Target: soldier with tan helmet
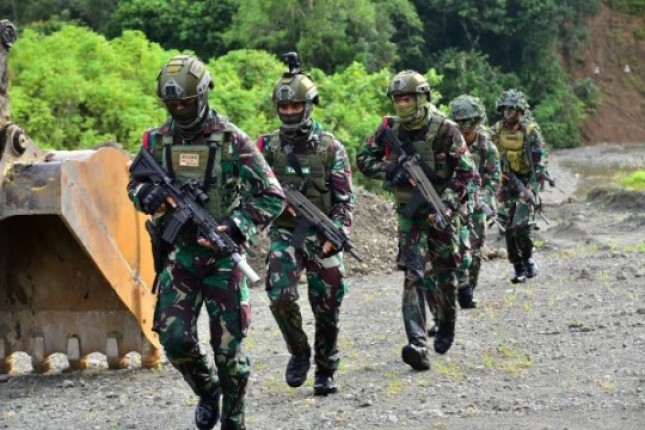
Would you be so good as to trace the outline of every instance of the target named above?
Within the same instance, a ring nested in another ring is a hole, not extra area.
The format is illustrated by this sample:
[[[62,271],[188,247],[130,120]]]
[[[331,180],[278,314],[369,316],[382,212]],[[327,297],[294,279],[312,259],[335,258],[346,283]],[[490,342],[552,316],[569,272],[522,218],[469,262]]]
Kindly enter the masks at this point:
[[[311,363],[312,348],[315,366],[314,395],[326,395],[337,392],[335,377],[340,361],[338,342],[340,308],[348,286],[345,276],[342,252],[320,236],[314,227],[289,207],[271,226],[269,233],[271,242],[268,257],[266,285],[271,311],[282,333],[291,356],[284,377],[290,387],[301,387],[306,380]],[[281,122],[280,129],[259,136],[258,145],[283,187],[295,187],[338,227],[348,232],[352,224],[352,211],[354,203],[350,164],[345,148],[336,138],[311,117],[314,106],[319,103],[318,91],[310,77],[301,71],[297,53],[287,53],[284,58],[290,69],[273,85],[272,100]],[[308,297],[315,321],[315,337],[311,346],[303,329],[302,317],[298,303],[298,282],[304,270],[307,277]]]
[[[175,243],[166,245],[162,258],[163,267],[158,276],[158,298],[154,316],[154,325],[169,361],[182,375],[199,399],[195,412],[195,421],[198,429],[213,429],[220,416],[220,397],[223,397],[221,412],[222,429],[245,429],[245,394],[250,372],[250,360],[241,347],[250,323],[249,293],[243,274],[230,256],[219,255],[210,242],[199,235],[194,223],[188,221],[181,230]],[[197,186],[204,197],[204,206],[236,244],[242,245],[257,233],[259,227],[267,227],[284,209],[284,194],[271,169],[248,136],[225,117],[209,107],[208,94],[213,82],[204,64],[193,56],[179,55],[174,57],[162,68],[157,80],[157,94],[170,114],[168,121],[160,127],[144,132],[141,151],[149,151],[170,177],[182,183]],[[137,209],[152,216],[158,231],[163,231],[173,213],[173,202],[160,185],[131,179],[128,192]],[[198,343],[196,322],[204,305],[209,316],[210,344],[214,353],[216,371],[212,368]]]
[[[417,294],[417,289],[429,288],[436,280],[436,292],[432,295],[436,302],[438,329],[433,348],[442,355],[451,347],[455,335],[457,282],[456,271],[460,263],[458,229],[460,224],[458,213],[472,181],[478,181],[477,172],[473,170],[471,157],[458,126],[439,112],[432,103],[428,81],[418,72],[406,70],[395,75],[388,85],[387,94],[391,98],[396,115],[385,117],[374,133],[367,138],[357,156],[357,167],[368,177],[385,179],[384,188],[392,191],[397,205],[399,233],[398,267],[405,272],[402,309],[407,341],[401,352],[403,361],[416,370],[428,370],[430,366],[426,344],[426,327],[423,294]],[[428,205],[416,205],[417,191],[402,165],[401,156],[403,152],[409,157],[416,158],[439,195],[445,211],[449,215],[452,228],[444,228]],[[395,146],[383,137],[385,128],[390,128],[397,137],[400,145]],[[425,273],[426,252],[432,265],[432,273]],[[416,209],[411,214],[408,210],[413,204]]]
[[[499,150],[500,156],[502,179],[501,188],[497,196],[500,217],[506,224],[505,235],[509,261],[513,264],[514,272],[511,283],[520,283],[537,275],[537,265],[533,257],[533,248],[532,231],[535,227],[536,206],[531,201],[539,204],[539,192],[544,184],[547,158],[545,143],[539,127],[535,121],[526,121],[525,114],[528,114],[529,105],[524,94],[513,88],[503,92],[497,103],[497,110],[503,118],[491,128],[493,141]],[[518,179],[527,191],[521,191],[514,183],[513,178]]]

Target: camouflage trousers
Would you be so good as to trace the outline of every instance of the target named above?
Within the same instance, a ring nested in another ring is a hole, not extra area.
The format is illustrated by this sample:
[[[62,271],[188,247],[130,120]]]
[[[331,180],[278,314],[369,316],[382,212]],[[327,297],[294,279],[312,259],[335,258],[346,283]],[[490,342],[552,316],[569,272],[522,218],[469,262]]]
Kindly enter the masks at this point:
[[[243,275],[230,258],[217,258],[212,251],[197,244],[180,247],[175,247],[169,255],[159,279],[159,290],[154,319],[154,330],[159,333],[161,343],[170,362],[182,375],[195,394],[201,397],[210,395],[221,386],[222,394],[222,424],[230,428],[239,428],[244,425],[245,395],[250,372],[250,360],[242,350],[241,344],[250,323],[250,306],[248,300],[249,292]],[[197,320],[203,304],[209,316],[210,344],[214,353],[216,372],[209,366],[206,354],[201,351],[198,341]]]
[[[498,216],[501,222],[505,225],[506,231],[505,236],[509,261],[514,264],[520,264],[523,258],[526,259],[531,257],[534,243],[530,234],[535,227],[535,209],[529,204],[520,199],[519,193],[515,190],[508,187],[503,187],[497,197],[499,203]]]
[[[426,343],[426,323],[425,300],[438,319],[444,321],[456,321],[456,312],[457,270],[461,262],[459,247],[459,233],[460,225],[457,214],[453,219],[454,232],[440,229],[426,218],[412,219],[400,213],[398,217],[399,253],[397,259],[397,266],[405,272],[402,306],[403,319],[408,343],[424,347]],[[431,269],[426,270],[426,261],[432,265]]]
[[[471,243],[474,236],[471,231],[472,226],[467,225],[466,223],[462,223],[459,230],[459,249],[461,260],[457,272],[458,289],[466,289],[469,285],[469,272],[473,259],[473,255]]]
[[[462,260],[457,274],[458,279],[459,289],[471,287],[473,290],[477,287],[482,258],[482,248],[485,243],[487,232],[486,224],[487,218],[485,213],[481,210],[475,209],[471,215],[472,223],[472,231],[467,227],[462,225],[460,232],[460,249]]]
[[[302,272],[306,270],[308,297],[315,321],[314,360],[318,369],[332,373],[337,370],[340,362],[337,340],[339,331],[339,314],[343,298],[349,288],[346,280],[342,252],[323,259],[318,256],[322,248],[323,241],[310,229],[301,249],[295,249],[290,243],[292,231],[285,228],[275,227],[270,230],[270,248],[267,258],[267,269],[266,286],[272,313],[282,333],[288,349],[291,354],[303,352],[309,348],[307,336],[302,327],[302,317],[299,305],[298,283]]]

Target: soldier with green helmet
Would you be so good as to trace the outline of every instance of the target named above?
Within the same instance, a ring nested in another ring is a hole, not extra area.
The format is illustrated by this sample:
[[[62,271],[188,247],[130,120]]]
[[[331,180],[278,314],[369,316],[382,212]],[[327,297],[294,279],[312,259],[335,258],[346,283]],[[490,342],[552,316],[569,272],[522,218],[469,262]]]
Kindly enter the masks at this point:
[[[473,181],[478,182],[478,174],[473,168],[473,161],[459,128],[454,122],[440,113],[432,103],[429,85],[424,76],[412,70],[404,70],[393,77],[388,86],[387,94],[392,100],[396,115],[385,117],[375,132],[366,139],[357,156],[357,166],[367,177],[384,179],[384,189],[392,191],[397,205],[399,236],[398,267],[405,272],[402,309],[407,341],[401,352],[402,360],[416,370],[428,370],[430,366],[426,344],[426,325],[423,295],[417,294],[417,289],[422,289],[436,282],[435,294],[438,331],[434,341],[434,350],[441,354],[446,353],[453,343],[457,316],[456,302],[457,284],[456,272],[461,260],[459,249],[459,210]],[[427,205],[420,205],[410,217],[405,209],[415,198],[415,187],[400,162],[401,151],[416,158],[440,196],[453,228],[443,228],[437,217]],[[399,149],[384,138],[386,128],[390,128],[401,143]],[[426,253],[432,265],[432,273],[425,272]]]
[[[503,117],[491,128],[492,138],[500,153],[502,184],[497,196],[500,219],[505,220],[506,226],[505,236],[509,261],[513,264],[514,274],[510,282],[519,283],[537,275],[537,266],[533,256],[534,245],[531,233],[535,226],[535,207],[530,202],[531,198],[539,204],[539,191],[542,187],[545,179],[543,175],[546,170],[547,154],[544,140],[537,122],[524,120],[524,115],[528,113],[529,105],[524,94],[513,88],[503,92],[497,103],[497,110]],[[518,178],[526,189],[527,196],[510,180],[511,174]]]
[[[340,362],[338,342],[340,308],[348,287],[343,261],[343,253],[319,236],[314,227],[310,225],[290,207],[272,225],[269,232],[271,242],[267,260],[266,288],[271,303],[270,309],[281,331],[291,356],[286,368],[285,379],[290,387],[301,387],[306,380],[311,363],[312,348],[302,327],[302,317],[298,303],[298,285],[301,273],[306,270],[309,300],[315,321],[315,332],[313,344],[313,360],[315,364],[314,395],[327,395],[338,391],[334,377]],[[354,204],[350,164],[345,148],[332,134],[324,130],[321,124],[311,118],[313,107],[319,103],[318,91],[311,78],[300,70],[297,54],[289,53],[283,56],[290,69],[273,85],[272,100],[281,122],[280,129],[259,136],[258,145],[283,187],[294,187],[300,191],[339,227],[348,233],[352,223],[352,211]]]
[[[231,257],[218,255],[211,243],[198,235],[195,225],[188,220],[179,234],[176,242],[164,249],[163,268],[158,275],[158,297],[154,315],[153,329],[159,333],[161,343],[170,362],[181,374],[199,399],[195,412],[196,427],[200,429],[212,429],[220,418],[220,396],[222,400],[221,415],[221,429],[245,429],[245,394],[250,372],[250,360],[241,347],[250,323],[249,293],[244,276]],[[204,64],[197,58],[185,55],[174,56],[162,69],[157,79],[157,94],[170,114],[168,121],[160,127],[144,132],[141,151],[149,151],[170,176],[180,182],[196,184],[205,197],[205,207],[212,216],[222,224],[221,231],[226,233],[239,245],[246,243],[261,228],[268,226],[283,210],[285,201],[284,193],[269,166],[248,136],[225,117],[209,107],[208,94],[213,82]],[[161,185],[132,179],[128,185],[129,196],[138,210],[151,215],[158,229],[163,230],[173,212],[173,202]],[[213,349],[216,370],[199,347],[196,324],[203,305],[209,316],[210,344]]]
[[[486,111],[479,98],[464,93],[449,103],[449,116],[457,123],[468,146],[481,179],[481,186],[471,190],[470,197],[467,203],[467,213],[472,223],[472,233],[463,225],[460,234],[462,238],[462,264],[458,273],[459,290],[458,299],[461,308],[473,308],[477,306],[473,298],[473,293],[477,286],[481,267],[482,256],[481,251],[486,238],[486,226],[487,216],[483,208],[482,203],[488,206],[494,213],[496,209],[495,196],[499,188],[500,176],[500,167],[498,150],[491,140],[489,131],[485,128]]]

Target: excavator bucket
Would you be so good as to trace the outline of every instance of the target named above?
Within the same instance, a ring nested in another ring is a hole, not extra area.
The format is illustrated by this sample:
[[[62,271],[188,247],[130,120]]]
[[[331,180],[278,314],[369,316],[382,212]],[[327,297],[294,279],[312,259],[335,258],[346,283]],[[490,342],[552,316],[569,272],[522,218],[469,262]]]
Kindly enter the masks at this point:
[[[11,371],[10,354],[17,351],[27,352],[31,356],[34,372],[48,371],[47,357],[53,353],[66,353],[70,366],[75,369],[86,367],[85,357],[92,352],[104,353],[110,368],[121,368],[128,352],[140,352],[143,366],[155,366],[159,358],[159,344],[155,333],[151,331],[154,302],[151,286],[154,276],[150,245],[144,225],[145,217],[135,211],[126,194],[128,154],[118,148],[106,147],[96,150],[42,153],[26,144],[25,152],[19,157],[6,132],[1,159],[0,212],[0,373]]]
[[[12,372],[14,352],[25,352],[31,356],[33,371],[39,373],[49,370],[53,352],[66,354],[71,369],[82,369],[88,365],[88,354],[99,352],[105,355],[110,369],[127,365],[127,353],[138,352],[143,367],[156,367],[159,361],[159,340],[151,328],[155,296],[150,292],[154,274],[150,241],[145,228],[145,216],[135,210],[126,193],[130,156],[118,147],[108,146],[95,150],[61,151],[45,152],[37,147],[19,127],[9,121],[6,56],[16,34],[14,25],[4,19],[0,24],[0,374]]]

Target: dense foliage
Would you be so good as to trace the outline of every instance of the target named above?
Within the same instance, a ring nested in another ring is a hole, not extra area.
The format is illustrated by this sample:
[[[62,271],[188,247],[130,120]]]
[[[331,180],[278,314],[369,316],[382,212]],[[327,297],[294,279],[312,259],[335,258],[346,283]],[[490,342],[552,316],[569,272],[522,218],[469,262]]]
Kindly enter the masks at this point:
[[[614,8],[619,11],[627,13],[636,15],[645,13],[645,0],[612,0],[611,2]]]
[[[560,61],[580,61],[580,42],[586,37],[585,18],[598,12],[601,0],[181,0],[9,0],[0,4],[0,17],[12,18],[23,32],[15,49],[16,77],[13,84],[17,121],[26,121],[53,146],[72,147],[111,137],[131,146],[138,129],[163,117],[163,111],[154,98],[154,75],[172,52],[194,52],[209,63],[219,85],[213,94],[218,106],[252,134],[277,124],[267,95],[282,69],[276,57],[287,50],[298,50],[306,67],[310,69],[326,103],[317,113],[344,140],[359,141],[372,126],[369,121],[382,115],[389,106],[382,93],[388,75],[397,70],[409,68],[433,74],[433,97],[443,94],[443,103],[463,93],[473,93],[485,102],[491,122],[497,119],[494,102],[504,89],[515,87],[525,92],[549,143],[556,146],[574,146],[580,143],[579,129],[584,119],[599,103],[597,87],[590,81],[571,82]],[[612,0],[612,5],[623,10],[638,11],[644,0]],[[76,88],[72,94],[55,95],[55,88]],[[52,76],[50,70],[60,70],[67,80]],[[142,48],[151,58],[140,59]],[[36,85],[38,77],[48,81]],[[88,59],[92,67],[82,65]]]

